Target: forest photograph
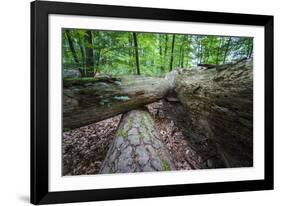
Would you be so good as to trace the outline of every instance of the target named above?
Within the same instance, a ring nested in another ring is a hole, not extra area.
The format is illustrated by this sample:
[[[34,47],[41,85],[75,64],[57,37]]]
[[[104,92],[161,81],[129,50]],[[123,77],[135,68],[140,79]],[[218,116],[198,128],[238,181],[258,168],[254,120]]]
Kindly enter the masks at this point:
[[[163,33],[157,33],[126,31],[115,31],[62,28],[62,104],[63,108],[62,149],[62,176],[146,172],[230,168],[253,167],[253,37]]]

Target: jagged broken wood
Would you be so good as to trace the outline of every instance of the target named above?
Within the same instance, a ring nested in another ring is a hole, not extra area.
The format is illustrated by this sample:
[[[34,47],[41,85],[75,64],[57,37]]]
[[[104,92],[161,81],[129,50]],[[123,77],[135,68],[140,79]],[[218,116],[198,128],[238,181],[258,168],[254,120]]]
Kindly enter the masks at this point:
[[[164,97],[170,91],[170,85],[165,79],[153,77],[129,76],[125,76],[120,78],[102,77],[104,78],[76,78],[64,79],[63,86],[63,127],[69,129],[75,128],[96,122],[131,110],[156,101]]]
[[[133,110],[123,115],[115,137],[105,158],[102,164],[100,171],[101,174],[110,173],[124,173],[137,172],[160,171],[167,171],[175,169],[174,165],[170,157],[169,153],[162,142],[155,128],[154,122],[149,112],[145,109],[136,109],[138,110]]]

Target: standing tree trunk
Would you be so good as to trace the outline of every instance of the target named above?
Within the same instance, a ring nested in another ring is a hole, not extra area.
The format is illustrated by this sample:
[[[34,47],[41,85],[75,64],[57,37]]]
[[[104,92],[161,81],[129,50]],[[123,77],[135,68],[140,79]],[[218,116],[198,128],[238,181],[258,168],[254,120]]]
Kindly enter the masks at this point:
[[[184,35],[182,42],[182,50],[180,58],[181,59],[180,62],[180,67],[183,68],[184,66],[184,60],[185,46],[185,42],[186,38]]]
[[[70,32],[69,30],[65,30],[65,34],[66,34],[70,49],[75,63],[78,64],[79,64],[78,58],[74,47]]]
[[[186,54],[187,58],[186,57],[187,61],[185,63],[183,58],[183,64],[188,66],[189,54],[191,49],[190,48],[190,44],[192,40],[192,39],[187,36],[186,43],[187,44],[186,53],[185,52],[184,57]]]
[[[181,43],[179,53],[178,66],[179,68],[181,65],[182,56],[183,50],[183,43]],[[183,42],[183,39],[181,39],[181,42]]]
[[[253,48],[252,40],[250,37],[248,40],[248,44],[247,47],[248,45],[247,52],[247,58],[250,58],[252,54]]]
[[[139,109],[137,110],[133,110],[123,115],[117,133],[113,142],[103,162],[99,173],[103,174],[110,173],[125,173],[140,172],[163,171],[176,170],[171,159],[168,151],[165,146],[162,142],[155,128],[154,122],[149,112],[145,109]]]
[[[171,51],[170,66],[170,71],[172,71],[173,65],[173,60],[174,52],[175,38],[175,34],[173,34],[172,41]]]
[[[168,43],[168,36],[169,35],[165,34],[165,41],[164,56],[164,68],[168,68],[166,67],[167,61],[167,57]]]
[[[211,52],[213,45],[213,38],[211,38],[210,43],[208,47],[207,53],[206,57],[207,56],[204,60],[204,63],[208,63],[209,62],[209,58],[212,54],[212,50]]]
[[[220,58],[220,52],[222,40],[222,38],[220,38],[216,53],[216,64],[219,64],[219,58],[220,60],[219,56]]]
[[[203,53],[202,37],[200,37],[199,40],[199,53],[198,51],[199,59],[199,63],[203,62],[202,61]]]
[[[86,49],[85,61],[86,59],[86,68],[89,69],[89,68],[92,69],[94,68],[94,55],[92,45],[93,38],[92,37],[92,33],[89,29],[88,31],[87,29],[85,37],[86,46],[85,51]]]
[[[163,62],[162,59],[163,61],[162,52],[162,37],[160,33],[159,36],[159,48],[160,62],[160,71],[162,75],[164,72]]]
[[[231,41],[231,37],[229,37],[227,43],[225,51],[223,60],[223,64],[224,64],[228,53]]]
[[[86,76],[85,60],[85,54],[83,45],[80,37],[79,36],[78,41],[81,54],[82,61],[81,59],[82,63],[82,69],[80,69],[80,74],[81,72],[82,76]]]
[[[138,46],[137,35],[134,31],[133,34],[134,46],[135,54],[136,68],[137,75],[140,75],[140,72],[139,59]]]
[[[133,64],[133,59],[132,61],[133,54],[132,50],[133,46],[133,42],[132,37],[130,33],[128,33],[128,49],[129,47],[128,52],[128,60],[129,58],[128,63],[130,67],[134,67],[132,66]]]

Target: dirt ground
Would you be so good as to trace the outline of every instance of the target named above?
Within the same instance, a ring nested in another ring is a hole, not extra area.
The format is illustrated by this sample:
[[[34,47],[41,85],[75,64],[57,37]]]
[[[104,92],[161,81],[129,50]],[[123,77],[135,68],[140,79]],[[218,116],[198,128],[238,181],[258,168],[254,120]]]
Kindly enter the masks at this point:
[[[122,115],[119,115],[90,125],[89,125],[66,132],[63,133],[62,146],[63,144],[63,175],[80,175],[97,174],[105,157],[119,124]],[[156,130],[157,130],[163,142],[167,148],[171,156],[177,170],[182,170],[199,169],[200,167],[199,163],[200,159],[188,144],[188,138],[184,136],[180,128],[177,127],[174,122],[171,115],[165,109],[163,103],[164,99],[146,106],[148,109],[155,121]]]

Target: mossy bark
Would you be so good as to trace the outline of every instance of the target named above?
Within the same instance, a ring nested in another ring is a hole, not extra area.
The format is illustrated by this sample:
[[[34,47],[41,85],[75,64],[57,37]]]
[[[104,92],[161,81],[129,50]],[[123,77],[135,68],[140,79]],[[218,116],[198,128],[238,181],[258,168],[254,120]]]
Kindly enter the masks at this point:
[[[63,127],[71,129],[93,123],[131,110],[152,102],[154,102],[166,95],[170,88],[169,84],[165,79],[159,78],[135,76],[127,76],[120,78],[83,78],[65,79],[63,83]]]
[[[137,110],[133,110],[123,115],[115,137],[113,142],[100,169],[100,173],[124,173],[137,172],[160,171],[167,171],[175,169],[174,165],[166,148],[162,142],[155,128],[154,122],[149,112],[145,109],[139,109]]]

